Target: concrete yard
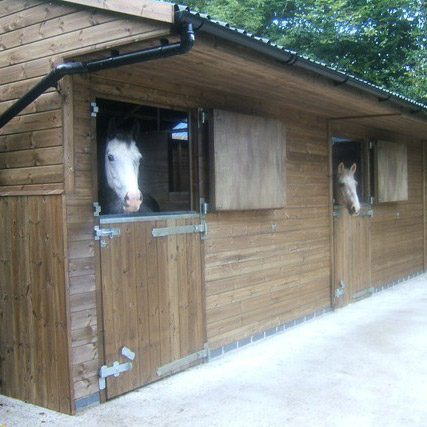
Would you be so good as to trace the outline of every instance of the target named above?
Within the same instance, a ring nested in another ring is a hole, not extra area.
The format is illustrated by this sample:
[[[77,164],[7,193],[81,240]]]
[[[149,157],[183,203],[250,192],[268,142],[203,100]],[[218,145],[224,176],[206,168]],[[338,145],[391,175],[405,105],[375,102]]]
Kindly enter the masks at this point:
[[[87,408],[73,417],[60,414],[0,395],[0,426],[209,426],[292,426],[355,426],[359,427],[380,426],[427,426],[427,275],[421,275],[362,301],[293,328],[215,359],[210,362],[130,393],[104,404]]]

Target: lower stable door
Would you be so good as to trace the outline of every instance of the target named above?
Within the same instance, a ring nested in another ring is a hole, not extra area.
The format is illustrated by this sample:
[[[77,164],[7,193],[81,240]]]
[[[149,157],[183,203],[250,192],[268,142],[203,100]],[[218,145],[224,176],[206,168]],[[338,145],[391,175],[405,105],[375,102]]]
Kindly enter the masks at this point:
[[[334,207],[334,306],[338,308],[356,301],[364,297],[371,295],[372,291],[371,284],[371,258],[370,235],[370,226],[372,214],[372,209],[368,206],[362,206],[358,216],[350,215],[344,207]]]
[[[160,215],[155,217],[111,218],[101,218],[99,235],[100,245],[105,365],[100,369],[100,388],[106,387],[106,397],[109,399],[183,369],[205,358],[202,301],[202,278],[200,216],[196,214]]]

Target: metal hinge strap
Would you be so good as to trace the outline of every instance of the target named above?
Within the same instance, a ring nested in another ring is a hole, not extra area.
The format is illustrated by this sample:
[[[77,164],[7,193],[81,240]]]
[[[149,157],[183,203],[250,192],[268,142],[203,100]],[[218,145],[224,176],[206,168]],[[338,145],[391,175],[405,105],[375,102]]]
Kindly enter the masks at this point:
[[[188,365],[189,364],[198,360],[207,358],[209,353],[208,347],[206,343],[204,348],[197,352],[191,354],[183,358],[174,361],[168,364],[162,366],[158,368],[156,372],[159,377],[164,375],[169,374]]]
[[[91,117],[97,117],[97,115],[99,112],[99,108],[96,103],[97,102],[91,102],[90,105],[90,113]]]
[[[375,289],[374,287],[370,287],[363,290],[357,292],[352,295],[353,300],[354,299],[358,299],[364,297],[370,296],[374,293]]]
[[[157,228],[152,228],[152,237],[158,237],[167,236],[180,234],[201,233],[206,233],[207,229],[206,223],[199,224],[182,226],[177,226]]]

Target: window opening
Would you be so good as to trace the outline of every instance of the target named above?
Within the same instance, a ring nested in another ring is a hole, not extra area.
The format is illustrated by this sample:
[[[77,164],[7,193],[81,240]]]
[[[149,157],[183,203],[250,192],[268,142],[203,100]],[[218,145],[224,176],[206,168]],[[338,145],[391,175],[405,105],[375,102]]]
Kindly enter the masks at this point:
[[[363,154],[364,146],[363,142],[346,138],[338,137],[332,137],[332,162],[334,182],[335,184],[335,180],[339,165],[343,163],[345,168],[350,169],[353,164],[356,164],[356,170],[354,176],[357,182],[356,191],[360,202],[366,202],[367,192],[365,188],[366,184],[365,182]],[[336,187],[334,184],[334,202],[337,200]]]
[[[190,182],[190,149],[189,116],[188,112],[135,104],[104,99],[96,99],[99,112],[96,119],[98,155],[98,200],[101,207],[101,214],[118,214],[135,215],[189,211],[191,207]],[[142,203],[138,206],[139,190],[142,194]],[[114,139],[115,143],[110,142]]]

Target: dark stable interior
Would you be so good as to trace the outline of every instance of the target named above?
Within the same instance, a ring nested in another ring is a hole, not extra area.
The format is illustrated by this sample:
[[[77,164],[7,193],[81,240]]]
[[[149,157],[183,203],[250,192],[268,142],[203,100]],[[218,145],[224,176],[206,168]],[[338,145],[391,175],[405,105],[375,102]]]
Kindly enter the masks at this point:
[[[106,181],[104,167],[105,146],[109,122],[114,117],[116,121],[117,129],[130,132],[136,121],[139,123],[140,133],[136,143],[143,157],[140,165],[139,178],[140,188],[144,194],[148,194],[157,202],[160,212],[178,212],[190,210],[190,193],[189,132],[188,128],[189,116],[186,112],[103,99],[97,99],[98,112],[96,120],[98,161],[98,185],[99,191],[98,198],[102,207],[102,189]]]

